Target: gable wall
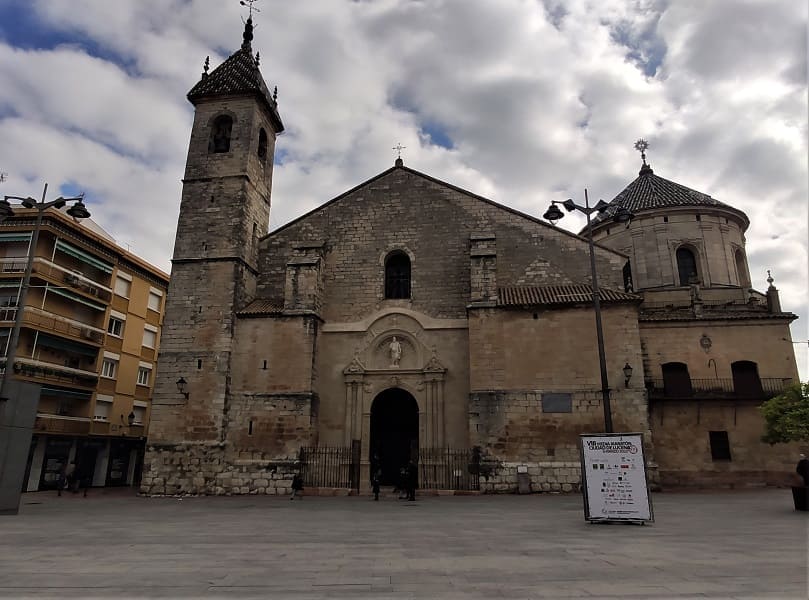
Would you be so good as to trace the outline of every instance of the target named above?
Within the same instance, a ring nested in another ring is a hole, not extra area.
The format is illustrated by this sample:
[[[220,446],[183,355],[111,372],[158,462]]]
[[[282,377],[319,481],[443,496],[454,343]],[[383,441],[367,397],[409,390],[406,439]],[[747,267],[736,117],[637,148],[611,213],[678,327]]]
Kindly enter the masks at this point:
[[[258,296],[282,301],[287,261],[293,256],[295,244],[306,242],[324,242],[324,295],[321,314],[326,321],[348,321],[360,318],[378,309],[384,301],[384,258],[389,251],[402,247],[412,255],[412,298],[407,307],[438,318],[464,318],[470,298],[469,238],[472,233],[496,233],[497,285],[545,285],[589,282],[589,256],[586,242],[554,228],[528,219],[403,169],[395,169],[389,173],[261,241]],[[621,269],[626,259],[604,250],[597,251],[600,284],[622,290]]]

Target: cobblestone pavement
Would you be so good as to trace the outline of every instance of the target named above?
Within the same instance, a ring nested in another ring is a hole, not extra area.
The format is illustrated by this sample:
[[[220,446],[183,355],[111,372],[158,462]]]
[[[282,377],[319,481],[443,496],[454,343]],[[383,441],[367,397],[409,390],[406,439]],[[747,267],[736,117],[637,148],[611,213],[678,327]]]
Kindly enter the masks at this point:
[[[411,598],[807,598],[807,513],[794,512],[789,490],[764,489],[755,491],[653,494],[656,522],[645,526],[622,524],[589,524],[584,521],[581,498],[575,495],[424,497],[413,503],[384,497],[379,503],[364,497],[308,497],[294,502],[278,497],[139,498],[129,493],[92,491],[89,498],[45,492],[24,495],[20,515],[0,517],[0,597],[39,597],[288,598],[294,600],[332,598],[404,599]]]

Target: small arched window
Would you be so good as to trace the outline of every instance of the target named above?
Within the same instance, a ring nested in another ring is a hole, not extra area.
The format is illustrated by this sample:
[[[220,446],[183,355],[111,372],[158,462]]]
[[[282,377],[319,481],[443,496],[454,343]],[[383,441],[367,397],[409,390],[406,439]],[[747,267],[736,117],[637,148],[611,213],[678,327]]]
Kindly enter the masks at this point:
[[[628,260],[623,267],[623,280],[625,292],[632,293],[634,290],[632,275],[631,266]]]
[[[267,156],[268,140],[267,134],[264,128],[261,128],[259,132],[258,148],[257,153],[262,162],[264,162]]]
[[[735,259],[739,285],[744,288],[749,288],[751,284],[744,254],[741,249],[737,249],[735,253]]]
[[[676,256],[679,278],[679,286],[687,286],[698,281],[698,276],[696,260],[694,252],[687,248],[683,247],[676,250]]]
[[[211,136],[209,142],[209,153],[229,153],[233,121],[231,117],[226,115],[221,115],[215,119],[211,132]]]
[[[385,262],[385,299],[406,299],[411,297],[411,266],[409,258],[406,253],[399,251],[395,251],[388,256]]]

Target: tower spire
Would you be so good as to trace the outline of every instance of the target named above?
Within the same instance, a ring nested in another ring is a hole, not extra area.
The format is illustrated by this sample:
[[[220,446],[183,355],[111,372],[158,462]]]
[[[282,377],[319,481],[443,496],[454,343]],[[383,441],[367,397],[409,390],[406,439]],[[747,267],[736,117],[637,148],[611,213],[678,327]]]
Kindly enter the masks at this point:
[[[240,0],[240,5],[249,7],[249,13],[248,18],[245,23],[245,28],[243,36],[242,50],[251,51],[251,43],[254,37],[253,32],[254,28],[252,18],[253,12],[260,13],[260,9],[254,7],[254,3],[259,0]]]
[[[639,172],[639,175],[649,174],[653,174],[653,171],[646,161],[646,156],[645,152],[649,145],[645,139],[642,138],[637,140],[633,147],[640,152],[642,160],[642,166]]]

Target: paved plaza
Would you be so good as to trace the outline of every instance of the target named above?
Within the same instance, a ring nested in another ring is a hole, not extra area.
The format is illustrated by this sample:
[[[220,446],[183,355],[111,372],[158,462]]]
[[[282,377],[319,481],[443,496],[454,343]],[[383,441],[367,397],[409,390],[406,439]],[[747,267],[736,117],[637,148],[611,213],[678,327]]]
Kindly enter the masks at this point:
[[[123,491],[92,491],[88,498],[44,492],[24,495],[20,515],[0,517],[0,597],[35,597],[86,598],[109,597],[216,598],[397,598],[807,598],[807,514],[794,512],[789,490],[763,489],[752,491],[653,494],[656,522],[645,526],[624,524],[589,524],[584,521],[580,495],[424,497],[413,503],[387,497],[376,503],[366,497],[309,497],[293,502],[281,497],[140,498]]]

